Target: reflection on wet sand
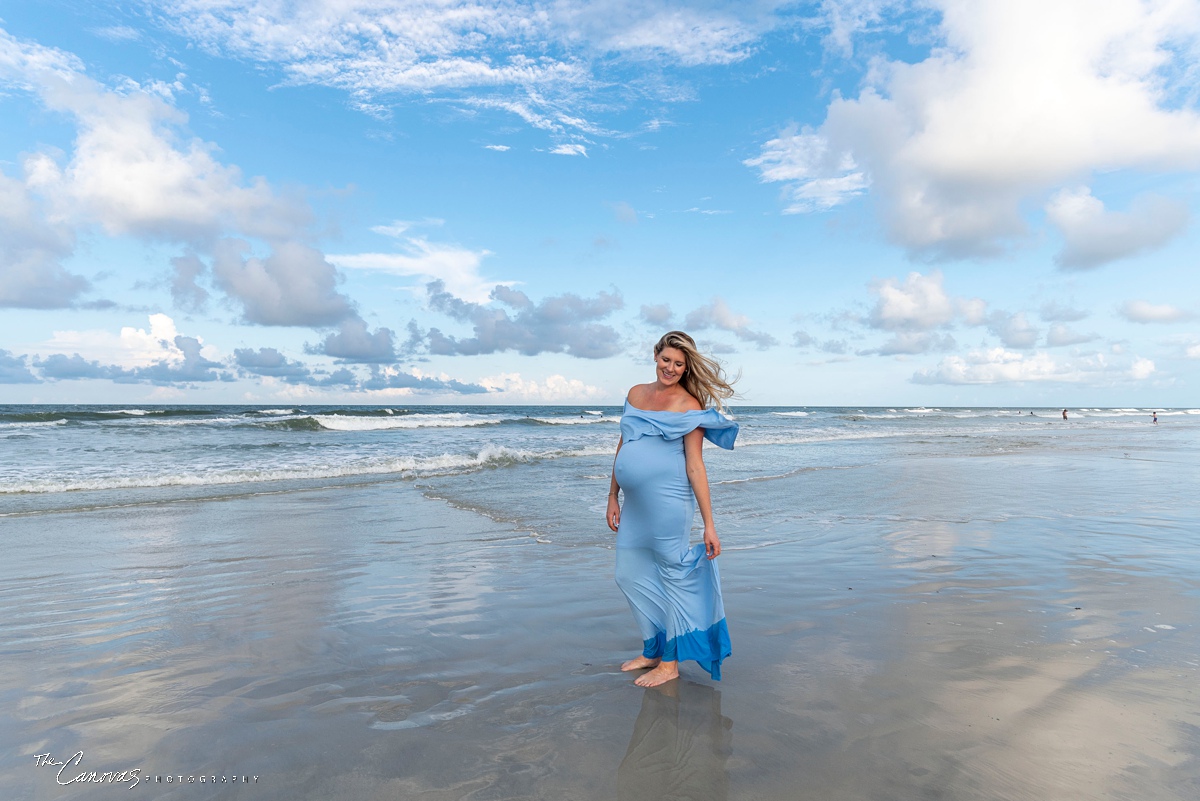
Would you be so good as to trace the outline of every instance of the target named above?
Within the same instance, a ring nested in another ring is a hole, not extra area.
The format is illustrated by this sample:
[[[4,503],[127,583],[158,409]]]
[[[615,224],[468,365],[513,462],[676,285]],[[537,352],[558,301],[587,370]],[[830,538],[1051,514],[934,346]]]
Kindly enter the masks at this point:
[[[880,562],[903,577],[889,586],[878,574],[872,584],[845,584],[846,601],[824,607],[797,592],[805,583],[772,587],[757,616],[797,617],[797,624],[771,626],[763,639],[740,648],[791,642],[791,648],[754,653],[756,664],[771,665],[763,699],[745,697],[733,684],[740,677],[731,670],[725,704],[740,722],[738,753],[730,763],[732,798],[1024,799],[1122,798],[1160,801],[1196,798],[1200,780],[1200,712],[1193,684],[1200,668],[1192,622],[1199,618],[1196,581],[1178,581],[1135,560],[1089,554],[1092,537],[1084,525],[1064,526],[1016,520],[982,526],[909,521],[871,538],[891,545]],[[779,555],[777,567],[799,573],[804,567]],[[767,721],[776,728],[772,738],[760,729]]]
[[[732,721],[721,714],[721,693],[711,687],[681,680],[644,691],[641,707],[627,752],[618,769],[618,798],[622,801],[650,798],[661,799],[687,799],[691,801],[724,801],[728,798],[729,780],[726,764],[732,749]]]

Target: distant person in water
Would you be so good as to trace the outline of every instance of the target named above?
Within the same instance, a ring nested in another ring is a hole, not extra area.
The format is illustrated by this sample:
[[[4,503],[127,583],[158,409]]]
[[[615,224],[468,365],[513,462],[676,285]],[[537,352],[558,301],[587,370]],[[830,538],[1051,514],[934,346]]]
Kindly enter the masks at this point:
[[[1157,413],[1155,410],[1152,414],[1152,420],[1153,424],[1157,424],[1158,422]]]
[[[1069,410],[1065,409],[1062,412],[1062,418],[1065,420],[1069,419],[1068,418],[1068,411]]]

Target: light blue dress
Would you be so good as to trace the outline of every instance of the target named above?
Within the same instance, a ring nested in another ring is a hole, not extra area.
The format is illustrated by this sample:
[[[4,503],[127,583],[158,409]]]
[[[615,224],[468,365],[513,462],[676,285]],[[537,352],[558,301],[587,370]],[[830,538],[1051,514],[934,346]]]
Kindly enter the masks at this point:
[[[688,547],[695,508],[695,497],[686,474],[683,437],[701,427],[706,439],[723,448],[732,450],[739,426],[713,409],[682,412],[648,411],[635,408],[626,400],[621,422],[622,445],[615,461],[614,476],[624,495],[616,543],[616,582],[627,598],[644,642],[643,656],[671,661],[694,660],[719,681],[721,662],[731,651],[716,561],[707,559],[704,543]]]

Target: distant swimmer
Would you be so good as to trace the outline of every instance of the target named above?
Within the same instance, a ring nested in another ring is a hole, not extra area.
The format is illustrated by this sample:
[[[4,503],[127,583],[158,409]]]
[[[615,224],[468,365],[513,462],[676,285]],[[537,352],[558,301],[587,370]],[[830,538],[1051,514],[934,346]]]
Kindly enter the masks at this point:
[[[1062,412],[1062,418],[1065,420],[1069,419],[1068,418],[1068,411],[1069,410],[1065,409]]]
[[[1155,410],[1152,414],[1152,420],[1153,424],[1157,424],[1158,422],[1157,412]]]

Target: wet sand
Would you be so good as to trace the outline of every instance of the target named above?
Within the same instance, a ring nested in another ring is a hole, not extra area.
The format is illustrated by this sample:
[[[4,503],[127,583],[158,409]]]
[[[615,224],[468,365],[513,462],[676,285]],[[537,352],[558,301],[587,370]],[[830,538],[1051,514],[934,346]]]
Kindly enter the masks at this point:
[[[403,482],[4,519],[0,622],[0,785],[6,798],[489,799],[1081,799],[1193,799],[1200,796],[1200,585],[1196,577],[1194,501],[1178,500],[1164,512],[1136,506],[1137,488],[1090,515],[952,514],[965,486],[977,485],[979,462],[957,464],[876,466],[861,517],[797,514],[796,527],[770,546],[738,550],[736,534],[753,519],[727,519],[722,572],[734,649],[720,684],[685,665],[683,681],[655,691],[636,688],[617,665],[639,647],[628,609],[611,579],[613,553],[603,545],[539,541],[529,532],[429,498]],[[139,769],[140,785],[57,786],[55,766],[35,767],[36,754],[63,761],[83,750],[79,772]],[[754,487],[739,484],[717,500],[738,509]],[[250,784],[201,784],[201,777],[258,777]],[[1034,488],[1047,485],[1031,461],[1021,474]],[[796,497],[814,490],[811,478],[794,477]]]

